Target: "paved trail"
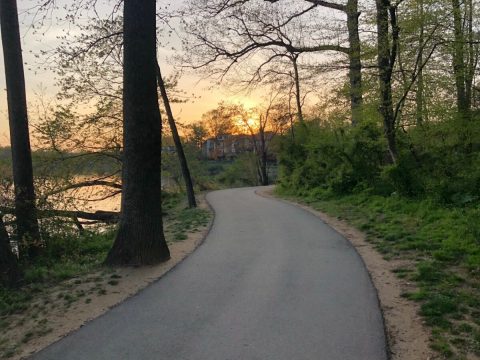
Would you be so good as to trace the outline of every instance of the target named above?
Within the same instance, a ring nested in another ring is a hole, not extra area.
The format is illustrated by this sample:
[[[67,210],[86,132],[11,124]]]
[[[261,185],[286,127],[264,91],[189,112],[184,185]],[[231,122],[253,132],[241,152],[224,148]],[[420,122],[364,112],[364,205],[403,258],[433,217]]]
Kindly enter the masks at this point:
[[[136,359],[197,360],[387,360],[382,319],[374,289],[360,258],[345,239],[314,216],[296,207],[279,201],[258,196],[252,188],[212,192],[207,198],[217,213],[214,225],[204,244],[182,263],[159,281],[76,332],[36,355],[33,359],[77,360]]]

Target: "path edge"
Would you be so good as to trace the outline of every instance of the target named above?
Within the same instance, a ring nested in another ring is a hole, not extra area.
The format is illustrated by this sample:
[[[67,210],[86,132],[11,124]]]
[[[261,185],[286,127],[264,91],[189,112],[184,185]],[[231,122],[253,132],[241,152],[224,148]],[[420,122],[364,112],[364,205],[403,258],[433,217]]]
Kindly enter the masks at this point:
[[[420,306],[400,296],[403,291],[412,290],[412,285],[396,276],[392,271],[398,267],[398,263],[385,260],[372,244],[366,241],[366,235],[345,221],[330,216],[323,212],[314,209],[303,203],[281,197],[275,194],[273,186],[254,189],[256,195],[269,199],[273,199],[294,206],[307,212],[316,217],[337,232],[349,242],[360,258],[374,287],[382,318],[386,343],[387,360],[433,360],[438,358],[430,347],[430,332],[419,315]]]
[[[23,355],[19,358],[22,360],[34,359],[35,356],[50,347],[57,343],[66,337],[74,333],[91,322],[96,320],[106,315],[111,310],[121,305],[130,299],[139,295],[151,286],[162,280],[166,276],[175,269],[195,252],[203,244],[210,233],[213,227],[216,216],[215,210],[207,199],[207,195],[213,191],[208,191],[201,194],[203,202],[204,201],[212,215],[208,225],[206,227],[202,232],[201,238],[197,241],[191,251],[178,261],[174,263],[159,276],[146,284],[135,292],[127,296],[120,301],[107,308],[101,313],[94,317],[87,320],[77,327],[63,334],[58,338],[42,347],[32,353]]]

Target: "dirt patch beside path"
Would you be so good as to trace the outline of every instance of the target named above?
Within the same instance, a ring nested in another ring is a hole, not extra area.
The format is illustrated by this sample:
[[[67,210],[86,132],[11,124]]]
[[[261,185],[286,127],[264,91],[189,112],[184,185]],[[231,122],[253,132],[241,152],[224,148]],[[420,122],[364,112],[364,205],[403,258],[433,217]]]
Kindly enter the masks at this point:
[[[424,324],[419,314],[419,305],[401,297],[402,293],[415,291],[415,285],[397,277],[393,271],[398,268],[405,266],[405,262],[396,260],[388,261],[383,258],[366,239],[365,234],[350,225],[346,222],[330,216],[300,203],[276,197],[273,193],[273,187],[257,190],[258,195],[269,197],[295,205],[315,215],[350,241],[362,258],[377,290],[378,295],[384,318],[390,353],[392,360],[431,360],[440,358],[432,350],[429,345],[430,331]]]
[[[208,225],[188,234],[187,239],[169,244],[171,259],[163,264],[138,268],[129,268],[107,269],[69,280],[52,287],[42,299],[26,313],[11,316],[8,321],[13,325],[8,330],[8,338],[16,341],[17,347],[8,358],[13,359],[23,359],[57,341],[73,331],[81,327],[89,321],[96,318],[141,290],[160,278],[179,263],[197,248],[203,241],[208,233],[213,220],[213,216]],[[212,212],[203,195],[199,199],[199,208],[208,209]],[[42,309],[38,313],[33,309]]]

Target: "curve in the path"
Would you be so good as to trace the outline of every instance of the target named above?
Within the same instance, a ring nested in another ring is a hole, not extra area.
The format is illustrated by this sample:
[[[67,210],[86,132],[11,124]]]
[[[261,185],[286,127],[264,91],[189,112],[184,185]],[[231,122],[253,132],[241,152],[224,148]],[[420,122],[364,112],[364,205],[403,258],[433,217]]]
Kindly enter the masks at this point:
[[[204,360],[387,360],[387,355],[382,317],[374,288],[360,258],[347,240],[311,214],[292,205],[256,195],[254,187],[212,192],[206,197],[216,211],[214,224],[204,244],[186,260],[153,285],[72,334],[35,355],[33,359],[78,360],[135,359]]]

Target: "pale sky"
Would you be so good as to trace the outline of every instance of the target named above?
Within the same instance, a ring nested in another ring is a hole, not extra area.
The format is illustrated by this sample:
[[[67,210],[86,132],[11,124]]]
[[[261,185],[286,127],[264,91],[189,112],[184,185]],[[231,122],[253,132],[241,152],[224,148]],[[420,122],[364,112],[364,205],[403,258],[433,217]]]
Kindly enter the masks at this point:
[[[33,4],[41,2],[37,0],[17,0],[18,4],[22,41],[22,47],[25,66],[25,72],[27,96],[27,101],[31,106],[36,100],[36,94],[42,92],[46,98],[53,98],[58,90],[55,85],[55,74],[49,70],[45,70],[38,65],[42,58],[37,57],[41,50],[53,50],[59,42],[56,37],[61,34],[66,25],[56,23],[55,16],[62,16],[66,13],[59,9],[52,18],[48,26],[43,27],[44,33],[40,34],[35,34],[31,27],[33,16],[25,11],[31,8]],[[213,108],[222,100],[226,100],[243,103],[247,107],[252,107],[256,105],[254,97],[243,94],[234,94],[229,90],[223,87],[213,86],[209,81],[201,80],[200,74],[192,74],[184,76],[180,79],[179,87],[189,94],[195,94],[195,99],[183,104],[172,104],[176,119],[184,123],[198,121],[203,113]],[[8,145],[8,113],[6,98],[3,53],[0,48],[0,87],[2,91],[0,98],[0,146]],[[166,78],[173,71],[170,49],[158,49],[163,73]],[[98,1],[98,9],[100,13],[104,11],[108,12],[111,7],[108,0]],[[171,2],[167,0],[158,0],[160,6]],[[183,0],[175,2],[175,7],[182,6]],[[68,4],[70,0],[62,0]]]

